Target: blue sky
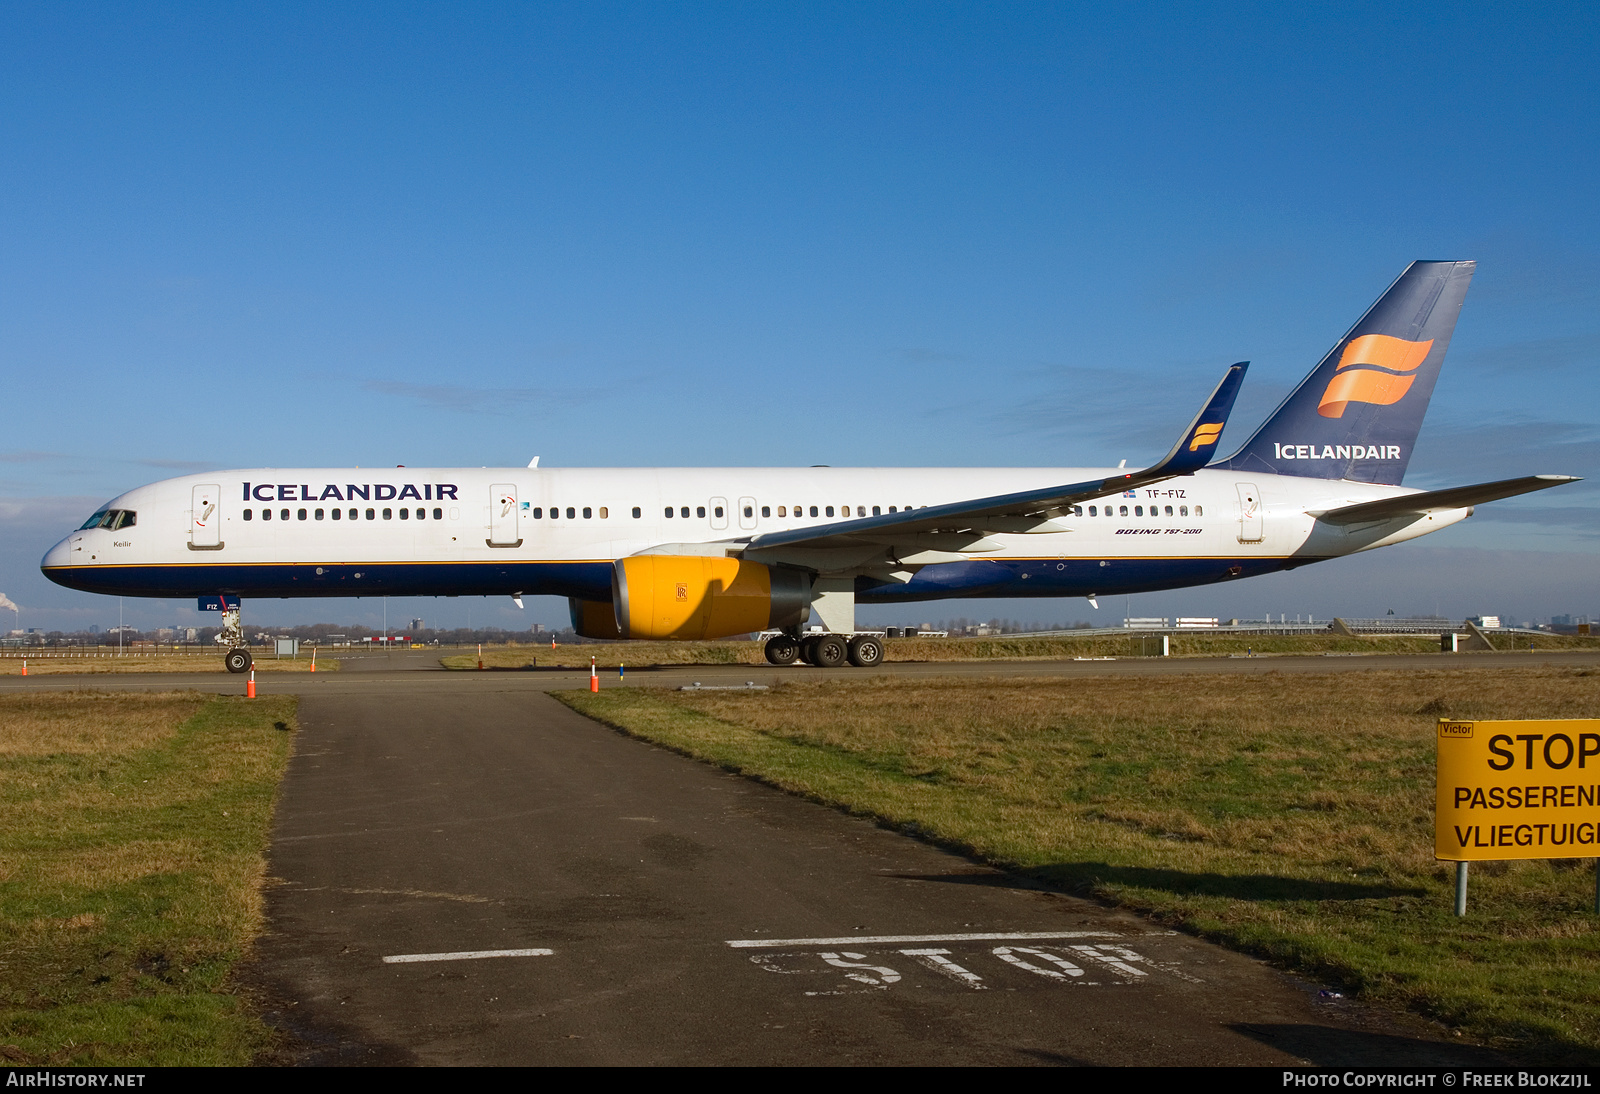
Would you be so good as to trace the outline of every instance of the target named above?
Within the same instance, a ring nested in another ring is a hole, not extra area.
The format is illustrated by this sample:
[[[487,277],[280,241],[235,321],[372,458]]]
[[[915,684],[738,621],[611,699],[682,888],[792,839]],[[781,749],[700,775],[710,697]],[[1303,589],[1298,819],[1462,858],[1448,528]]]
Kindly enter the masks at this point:
[[[1407,483],[1429,487],[1535,472],[1600,473],[1597,15],[1581,5],[961,5],[75,5],[0,4],[0,359],[8,412],[0,417],[0,585],[34,627],[114,623],[116,602],[54,588],[36,570],[41,553],[105,497],[172,473],[258,465],[623,465],[1072,465],[1155,458],[1231,361],[1254,362],[1224,447],[1239,441],[1412,258],[1476,258],[1480,263]],[[1134,614],[1402,611],[1600,614],[1600,490],[1587,483],[1496,506],[1423,542],[1248,584],[1134,598]],[[927,604],[894,623],[961,615],[1071,620],[1122,613],[1068,604]],[[255,621],[376,622],[381,605],[340,601],[247,604]],[[523,613],[497,602],[473,607],[475,623],[556,622],[565,607],[549,600]],[[192,604],[128,601],[126,618],[149,626],[193,619]],[[389,615],[464,625],[462,602],[405,601]]]

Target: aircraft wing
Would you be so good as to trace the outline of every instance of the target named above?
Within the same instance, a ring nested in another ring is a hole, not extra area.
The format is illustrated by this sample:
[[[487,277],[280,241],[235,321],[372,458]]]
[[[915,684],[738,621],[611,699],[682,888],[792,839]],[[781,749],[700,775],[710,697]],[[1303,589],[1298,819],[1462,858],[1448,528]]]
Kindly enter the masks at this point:
[[[1352,524],[1383,520],[1404,515],[1419,515],[1435,511],[1457,509],[1579,481],[1579,477],[1558,475],[1537,475],[1532,476],[1407,495],[1360,503],[1326,511],[1309,511],[1311,515],[1322,521],[1335,524]]]
[[[976,545],[986,533],[1059,532],[1067,529],[1050,521],[1074,505],[1174,477],[1191,474],[1205,466],[1213,454],[1246,372],[1247,362],[1231,365],[1216,389],[1165,458],[1146,469],[1112,477],[832,523],[758,535],[747,542],[746,551],[780,548],[829,549],[875,545],[917,545],[959,550],[962,538]]]

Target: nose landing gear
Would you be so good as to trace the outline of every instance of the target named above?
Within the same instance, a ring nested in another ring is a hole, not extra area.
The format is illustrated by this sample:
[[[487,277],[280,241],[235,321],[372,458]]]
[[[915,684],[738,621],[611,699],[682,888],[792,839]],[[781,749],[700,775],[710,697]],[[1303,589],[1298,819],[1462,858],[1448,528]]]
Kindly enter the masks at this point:
[[[237,674],[246,672],[251,668],[253,661],[251,654],[245,647],[245,640],[240,622],[241,607],[238,601],[228,604],[228,598],[224,597],[222,607],[222,627],[215,639],[217,643],[225,648],[225,666],[229,672]]]

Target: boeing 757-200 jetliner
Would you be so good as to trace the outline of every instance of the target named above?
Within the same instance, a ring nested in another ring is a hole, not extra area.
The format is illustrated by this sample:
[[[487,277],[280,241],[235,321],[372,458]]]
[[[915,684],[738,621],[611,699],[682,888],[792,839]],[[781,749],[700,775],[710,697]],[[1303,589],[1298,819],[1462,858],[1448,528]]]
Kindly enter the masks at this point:
[[[1165,458],[1146,469],[700,468],[507,469],[253,469],[182,477],[140,487],[111,500],[45,555],[41,569],[60,585],[96,593],[148,597],[194,596],[224,612],[223,644],[230,670],[250,667],[238,619],[241,598],[362,596],[563,595],[579,634],[612,639],[705,639],[776,629],[765,651],[774,664],[873,665],[883,656],[878,638],[855,632],[855,605],[970,597],[1087,597],[1201,585],[1273,572],[1408,540],[1464,520],[1477,504],[1571,482],[1572,476],[1541,475],[1426,492],[1400,486],[1475,265],[1469,261],[1414,262],[1235,454],[1212,461],[1247,365],[1234,364]]]

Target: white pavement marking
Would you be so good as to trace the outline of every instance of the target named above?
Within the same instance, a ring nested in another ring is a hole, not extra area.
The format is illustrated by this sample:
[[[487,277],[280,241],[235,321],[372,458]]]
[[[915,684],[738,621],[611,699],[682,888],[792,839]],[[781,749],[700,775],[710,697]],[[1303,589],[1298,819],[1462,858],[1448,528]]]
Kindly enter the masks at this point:
[[[846,973],[846,978],[874,986],[886,986],[901,980],[901,975],[891,968],[864,963],[866,955],[852,952],[843,952],[841,956],[852,960],[842,960],[840,953],[825,953],[818,954],[828,964],[840,968],[865,970],[866,972],[854,972]],[[865,974],[867,972],[878,974],[879,979]]]
[[[1117,932],[1101,931],[1055,931],[1048,932],[958,933],[943,934],[817,938],[727,940],[725,944],[733,948],[766,949],[801,946],[877,945],[952,942],[991,941],[995,942],[1089,938],[1122,938]]]
[[[385,963],[407,963],[486,959],[490,958],[548,956],[553,955],[553,950],[546,948],[525,948],[523,949],[508,949],[396,955],[385,956],[381,959]]]
[[[952,952],[947,949],[933,949],[901,949],[899,953],[916,958],[934,970],[950,977],[976,990],[986,990],[987,986],[982,982],[982,978],[950,960],[948,956]]]
[[[1002,960],[1025,970],[1050,979],[1065,981],[1067,977],[1081,977],[1085,974],[1081,968],[1059,956],[1040,948],[1003,946],[994,948],[993,953]],[[1016,955],[1025,954],[1042,959],[1057,966],[1060,971],[1042,968]]]
[[[1108,946],[1073,945],[1069,948],[1091,960],[1096,961],[1129,975],[1143,977],[1147,975],[1145,971],[1133,966],[1129,961],[1142,961],[1146,959],[1132,951],[1122,947]]]

